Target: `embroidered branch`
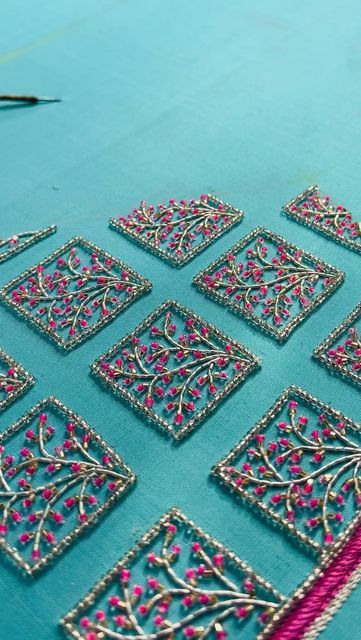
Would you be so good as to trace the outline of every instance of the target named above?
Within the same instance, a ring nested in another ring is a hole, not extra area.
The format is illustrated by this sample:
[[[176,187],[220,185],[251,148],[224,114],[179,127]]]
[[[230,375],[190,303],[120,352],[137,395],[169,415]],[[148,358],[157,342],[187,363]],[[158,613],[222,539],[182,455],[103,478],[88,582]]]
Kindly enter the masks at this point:
[[[68,421],[65,430],[65,438],[50,451],[49,444],[55,436],[55,429],[49,422],[48,417],[45,413],[41,413],[36,424],[36,429],[28,428],[25,433],[25,442],[18,453],[8,453],[4,444],[0,444],[0,539],[12,541],[16,529],[23,529],[18,536],[18,544],[27,548],[27,555],[32,563],[36,563],[57,541],[57,529],[64,530],[64,535],[69,533],[69,525],[71,521],[85,522],[99,500],[104,499],[104,493],[111,493],[129,482],[129,477],[116,469],[114,463],[109,455],[103,455],[100,461],[94,456],[96,450],[92,445],[92,436],[78,427],[74,422]]]
[[[142,290],[143,283],[135,280],[124,270],[121,274],[112,269],[112,262],[111,258],[104,259],[95,252],[91,254],[90,264],[81,264],[81,260],[77,255],[77,247],[72,247],[64,257],[59,257],[56,262],[56,269],[52,272],[46,272],[43,266],[39,265],[35,273],[29,277],[27,282],[22,284],[12,291],[12,299],[15,304],[28,307],[39,315],[45,318],[48,328],[52,331],[59,329],[68,329],[70,337],[83,331],[90,325],[94,324],[100,318],[108,316],[112,308],[122,300]]]
[[[273,510],[283,513],[288,522],[304,526],[311,532],[322,529],[324,541],[327,545],[333,541],[335,532],[341,527],[344,520],[342,511],[349,499],[353,498],[353,511],[361,506],[361,448],[352,438],[342,421],[335,422],[324,414],[319,415],[319,424],[314,429],[306,416],[298,414],[298,403],[292,399],[288,405],[288,420],[277,423],[279,438],[269,439],[265,430],[256,434],[246,451],[240,462],[242,468],[226,466],[220,469],[241,488],[251,493],[260,501],[264,503],[268,501]]]
[[[347,237],[353,240],[358,240],[361,236],[361,222],[355,221],[351,213],[344,207],[333,203],[328,195],[321,197],[317,190],[309,195],[303,202],[295,203],[289,207],[290,211],[295,215],[306,220],[311,220],[320,227],[324,227],[329,230],[332,231],[340,237]]]
[[[121,357],[117,357],[114,362],[104,361],[101,366],[110,379],[119,381],[124,387],[131,388],[139,396],[143,398],[144,405],[149,409],[163,408],[174,416],[174,425],[181,426],[186,416],[195,412],[206,390],[207,395],[214,396],[222,385],[237,372],[250,365],[252,359],[239,351],[230,343],[218,344],[212,339],[207,326],[203,326],[192,317],[188,317],[179,330],[171,311],[167,311],[163,316],[161,327],[153,326],[149,329],[150,344],[141,341],[139,337],[134,336],[128,346],[122,350]]]
[[[326,287],[334,277],[334,274],[326,273],[320,264],[313,265],[304,259],[301,250],[293,250],[282,244],[277,245],[276,255],[268,260],[269,247],[262,236],[257,236],[253,246],[246,249],[246,260],[239,263],[239,256],[230,253],[215,271],[203,274],[203,285],[211,291],[220,291],[225,298],[235,301],[246,314],[259,315],[266,320],[271,319],[275,325],[281,325],[299,310],[308,306],[313,299],[319,292],[320,286]]]
[[[146,560],[148,577],[145,585],[133,583],[132,573],[130,569],[124,566],[119,570],[118,591],[108,596],[106,606],[95,611],[93,615],[83,616],[79,623],[86,640],[98,640],[102,638],[113,638],[117,640],[156,640],[182,637],[203,640],[207,638],[218,640],[226,640],[228,623],[240,625],[255,613],[261,625],[268,622],[279,604],[276,598],[272,600],[272,594],[263,593],[271,599],[259,595],[259,586],[248,577],[244,579],[242,585],[236,583],[227,574],[225,557],[219,552],[211,556],[204,545],[198,541],[194,541],[191,546],[191,563],[183,572],[179,571],[180,558],[185,552],[177,541],[177,526],[171,521],[166,523],[162,532],[162,541],[159,552],[150,551],[147,555]]]

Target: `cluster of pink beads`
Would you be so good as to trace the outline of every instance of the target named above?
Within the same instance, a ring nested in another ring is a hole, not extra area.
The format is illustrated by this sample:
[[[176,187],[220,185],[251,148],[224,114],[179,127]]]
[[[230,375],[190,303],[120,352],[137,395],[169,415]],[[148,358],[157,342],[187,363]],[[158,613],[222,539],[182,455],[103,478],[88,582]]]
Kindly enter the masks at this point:
[[[8,380],[3,384],[0,377],[0,390],[5,392],[7,394],[11,393],[14,389],[14,384],[15,383],[19,381],[19,375],[15,368],[13,367],[12,367],[7,370],[7,372],[6,376]],[[9,381],[9,379],[12,379],[13,377],[14,382]]]
[[[213,275],[208,274],[204,275],[204,282],[209,289],[217,288],[220,282],[226,281],[227,285],[224,290],[226,297],[233,297],[238,302],[243,301],[244,293],[238,292],[237,277],[241,277],[243,281],[250,280],[252,285],[259,285],[257,292],[247,297],[244,306],[247,311],[253,312],[258,305],[262,305],[261,315],[272,317],[274,324],[281,325],[283,321],[290,317],[290,308],[294,303],[294,299],[298,299],[301,307],[306,307],[315,291],[314,287],[309,285],[307,289],[308,297],[304,294],[300,286],[296,284],[299,278],[296,274],[290,274],[287,281],[277,282],[270,287],[264,279],[265,268],[259,258],[257,250],[266,258],[269,250],[260,236],[256,241],[255,247],[246,249],[246,262],[236,262],[236,256],[232,254],[227,255],[227,264],[218,269]],[[274,267],[274,274],[275,278],[283,277],[285,267],[289,260],[288,252],[283,245],[278,245],[277,254],[270,261]],[[295,287],[290,291],[290,295],[280,295],[285,288],[295,282]],[[301,251],[291,252],[294,259],[298,261],[302,259]],[[279,314],[275,309],[275,296],[279,296]],[[315,268],[321,275],[322,269],[318,264]],[[323,285],[328,285],[328,279],[324,279]],[[273,291],[274,297],[269,295]]]
[[[351,327],[348,332],[348,336],[345,340],[344,344],[340,344],[335,347],[328,350],[328,355],[334,364],[340,366],[347,365],[354,371],[359,371],[361,368],[361,339],[356,328],[357,327]]]
[[[341,204],[335,207],[330,203],[330,196],[324,196],[321,200],[319,194],[315,193],[300,205],[292,205],[291,211],[299,213],[304,218],[311,218],[321,226],[331,227],[334,223],[334,214],[340,216],[337,224],[336,231],[337,235],[342,236],[347,232],[350,237],[354,238],[359,235],[357,223],[353,221],[352,216]]]
[[[137,234],[153,240],[155,245],[167,242],[167,248],[179,255],[190,250],[198,235],[201,234],[207,237],[218,230],[220,224],[227,224],[229,216],[223,213],[225,207],[220,203],[216,207],[212,204],[215,210],[214,215],[209,212],[212,223],[209,225],[202,224],[202,203],[209,204],[209,200],[206,194],[200,195],[200,205],[196,207],[196,202],[193,198],[188,202],[182,198],[178,204],[174,198],[169,200],[169,205],[158,204],[157,210],[152,205],[147,208],[145,202],[142,202],[143,209],[146,209],[146,215],[142,209],[134,209],[132,213],[127,217],[120,216],[119,221],[125,229],[134,229]],[[190,215],[195,217],[200,216],[200,223],[187,232],[180,247],[180,241],[186,228],[187,223],[183,218]],[[160,227],[161,231],[155,235],[148,227],[149,222]],[[176,226],[173,222],[177,222]]]
[[[288,422],[281,421],[276,424],[281,436],[276,439],[267,443],[263,433],[258,433],[255,437],[256,446],[248,448],[247,453],[248,460],[242,464],[242,471],[240,472],[234,467],[227,467],[227,472],[235,478],[235,483],[240,486],[248,483],[247,475],[259,478],[261,483],[253,489],[254,493],[258,498],[262,498],[270,488],[262,482],[262,478],[267,477],[268,467],[263,461],[255,468],[251,462],[259,458],[258,447],[262,446],[268,458],[278,467],[287,462],[287,470],[290,478],[301,478],[306,473],[301,465],[301,456],[288,434],[292,429]],[[294,522],[297,515],[304,520],[304,512],[322,510],[322,497],[312,495],[318,485],[312,480],[293,486],[292,492],[295,499],[294,504],[298,511],[293,508],[287,510],[286,517],[290,522]],[[325,454],[322,448],[323,441],[329,439],[334,440],[334,430],[327,425],[325,416],[320,413],[319,420],[322,429],[314,429],[310,432],[309,439],[314,441],[320,448],[310,455],[310,463],[316,467],[324,460]],[[352,489],[349,483],[341,487],[341,493],[335,495],[333,501],[336,508],[341,509],[346,505],[345,495]],[[287,493],[273,493],[269,500],[273,507],[286,503]],[[314,529],[322,524],[322,518],[316,515],[305,520],[305,526],[310,529]],[[339,510],[327,515],[336,525],[342,523],[344,519],[343,515]],[[304,429],[308,423],[308,417],[301,415],[297,419],[298,429]],[[340,421],[335,424],[335,431],[342,435],[346,425]],[[291,400],[288,406],[290,411],[295,413],[298,405],[297,401]],[[325,543],[330,543],[334,540],[332,533],[327,531],[324,537]],[[326,479],[322,473],[317,479],[319,486],[325,485]],[[356,504],[361,504],[361,495],[355,495]]]
[[[79,329],[85,329],[91,322],[93,314],[98,311],[102,317],[109,315],[109,309],[96,298],[85,305],[74,326],[73,320],[76,310],[75,299],[78,304],[82,304],[86,299],[86,294],[81,291],[89,281],[89,275],[103,272],[104,269],[96,253],[91,253],[91,266],[86,265],[82,266],[82,275],[74,279],[73,275],[70,270],[70,277],[65,272],[68,268],[68,261],[61,257],[56,260],[57,267],[52,274],[48,273],[44,275],[44,267],[40,264],[37,269],[37,276],[29,276],[27,285],[23,283],[17,289],[12,292],[12,299],[18,304],[28,303],[30,309],[36,308],[39,316],[46,315],[47,308],[44,304],[43,295],[41,289],[45,289],[49,294],[53,293],[57,296],[63,296],[52,309],[52,316],[48,324],[50,329],[54,330],[58,328],[63,329],[70,326],[69,335],[74,336]],[[127,286],[122,282],[112,282],[112,286],[117,292],[130,293],[132,289],[131,285]],[[75,247],[70,250],[71,263],[72,267],[80,267],[81,263],[79,257],[74,257],[76,253]],[[98,275],[96,282],[100,289],[106,284],[108,276]],[[118,279],[124,281],[129,279],[129,274],[125,271],[117,276],[113,276],[114,280]],[[107,300],[108,304],[117,304],[119,300],[119,295],[111,295]],[[104,265],[107,271],[111,266],[113,261],[109,258],[104,259]],[[49,295],[49,301],[53,300]],[[72,284],[74,289],[69,288]],[[41,277],[41,288],[39,283]]]

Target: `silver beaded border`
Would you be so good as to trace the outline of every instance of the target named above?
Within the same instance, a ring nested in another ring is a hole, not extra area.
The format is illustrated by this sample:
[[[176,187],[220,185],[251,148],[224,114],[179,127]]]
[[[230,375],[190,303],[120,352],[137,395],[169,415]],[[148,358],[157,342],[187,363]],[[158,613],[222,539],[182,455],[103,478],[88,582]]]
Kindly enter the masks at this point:
[[[260,366],[261,360],[242,344],[229,337],[212,324],[186,307],[173,300],[166,300],[151,313],[132,331],[115,344],[105,353],[99,356],[91,366],[92,373],[99,377],[106,386],[110,386],[114,392],[127,400],[151,421],[159,426],[177,441],[181,440],[193,430],[229,393],[253,371]],[[168,309],[173,309],[182,316],[190,317],[206,326],[215,337],[231,344],[250,358],[249,365],[233,377],[231,381],[225,384],[220,391],[215,394],[197,414],[194,418],[190,419],[182,428],[175,432],[169,422],[160,416],[153,410],[146,406],[126,389],[119,386],[115,380],[108,378],[101,366],[104,359],[110,358],[130,340],[153,324],[156,319]]]
[[[0,263],[9,259],[18,253],[19,253],[46,237],[53,234],[57,231],[57,225],[51,225],[41,230],[35,232],[32,236],[26,240],[8,249],[4,252],[0,253]]]
[[[222,201],[217,197],[211,194],[206,194],[207,198],[211,198],[217,205],[222,205],[226,209],[226,213],[234,214],[234,218],[226,223],[209,238],[204,240],[182,257],[171,254],[160,247],[155,247],[138,235],[135,231],[129,230],[125,230],[116,218],[111,218],[109,221],[110,227],[119,232],[127,235],[152,253],[161,257],[175,267],[181,267],[191,260],[199,253],[216,240],[233,226],[242,220],[244,216],[244,212],[230,204]],[[197,199],[194,204],[196,205],[201,202]]]
[[[6,284],[0,290],[0,298],[9,306],[14,309],[19,315],[24,317],[64,349],[69,350],[80,344],[90,336],[96,332],[113,319],[139,297],[150,290],[152,286],[151,282],[139,274],[128,265],[97,246],[93,243],[79,236],[75,236],[36,265],[34,265]],[[110,258],[114,264],[119,268],[124,269],[141,283],[141,287],[137,291],[130,293],[127,300],[117,305],[111,310],[107,316],[102,316],[98,321],[84,329],[81,334],[66,340],[54,330],[45,325],[41,319],[32,315],[26,308],[19,308],[18,304],[8,295],[8,292],[30,276],[38,266],[47,266],[63,254],[67,250],[77,245],[89,250],[95,251],[104,259]]]
[[[351,370],[345,365],[330,364],[330,360],[325,352],[341,334],[342,334],[356,321],[361,317],[361,301],[336,328],[330,332],[330,333],[317,348],[313,351],[313,357],[318,360],[323,364],[327,366],[331,373],[336,372],[342,375],[345,379],[349,379],[361,386],[361,374]]]
[[[296,196],[283,207],[283,213],[295,221],[316,231],[328,237],[342,245],[357,252],[361,252],[361,243],[355,241],[338,235],[335,231],[317,223],[316,221],[300,216],[298,212],[292,211],[292,206],[294,205],[298,206],[302,201],[314,193],[319,191],[318,185],[312,185]]]
[[[234,446],[228,454],[212,467],[211,474],[221,481],[228,489],[233,490],[238,497],[245,500],[257,509],[260,513],[283,527],[314,553],[329,555],[338,542],[345,538],[347,527],[345,530],[327,550],[309,536],[301,531],[294,525],[269,506],[244,489],[236,484],[234,480],[228,477],[222,468],[231,464],[249,444],[257,434],[265,430],[280,412],[291,397],[298,397],[310,406],[335,419],[344,422],[347,427],[354,431],[361,432],[361,424],[355,422],[341,412],[332,408],[298,386],[292,385],[283,391],[276,401],[264,415],[252,428],[241,441]],[[349,524],[356,522],[359,515],[357,513]]]
[[[234,566],[242,571],[270,593],[282,603],[286,602],[285,596],[273,588],[271,584],[255,573],[251,567],[221,543],[206,533],[191,520],[186,517],[176,506],[165,513],[160,518],[139,540],[136,545],[132,548],[116,563],[114,567],[103,576],[77,605],[67,614],[62,619],[60,623],[64,628],[68,635],[76,640],[82,640],[82,637],[74,623],[76,618],[95,602],[98,597],[109,585],[116,577],[122,567],[126,567],[135,561],[139,553],[152,542],[169,522],[171,520],[177,520],[181,523],[187,526],[198,539],[211,546],[227,558]]]
[[[21,555],[15,547],[11,547],[5,540],[0,540],[0,549],[3,549],[27,574],[32,576],[47,565],[52,560],[58,556],[81,534],[100,519],[113,505],[120,497],[125,492],[136,482],[137,478],[133,471],[107,442],[91,427],[86,423],[80,415],[70,409],[54,396],[49,396],[35,405],[23,416],[0,434],[0,443],[3,443],[6,439],[25,427],[30,420],[49,405],[62,415],[66,417],[73,422],[91,436],[92,440],[108,454],[116,464],[120,465],[129,476],[128,482],[116,489],[103,504],[94,511],[89,517],[87,521],[79,523],[71,532],[57,543],[48,554],[42,557],[41,560],[32,566],[25,562]]]
[[[262,631],[260,638],[257,640],[267,640],[272,637],[273,632],[277,630],[277,628],[280,623],[298,603],[311,589],[318,578],[322,575],[324,571],[338,555],[344,546],[351,538],[355,530],[361,523],[361,513],[359,513],[354,520],[350,522],[343,535],[338,538],[336,542],[332,545],[330,552],[322,554],[318,563],[306,579],[296,589],[274,615],[271,621],[265,627]],[[331,618],[334,612],[330,611],[330,607],[325,610],[325,622]],[[335,602],[340,598],[340,606],[349,593],[346,593],[342,600],[342,594],[337,593],[335,598]],[[299,640],[306,639],[303,635]],[[317,625],[318,617],[315,622]],[[330,606],[333,605],[334,600]]]
[[[35,379],[31,373],[30,373],[20,364],[11,356],[0,347],[0,360],[4,361],[9,367],[15,367],[18,371],[24,378],[22,386],[17,389],[12,391],[2,400],[0,400],[0,411],[4,410],[8,406],[20,396],[24,394],[35,382]]]
[[[192,283],[199,288],[203,293],[228,307],[233,311],[241,315],[250,322],[256,325],[274,338],[279,342],[285,341],[294,329],[310,315],[341,283],[345,279],[345,274],[335,267],[327,263],[321,259],[289,242],[279,235],[260,226],[258,226],[195,276]],[[250,313],[243,309],[239,303],[230,301],[222,294],[214,290],[210,290],[204,285],[203,280],[204,276],[224,262],[229,253],[236,253],[248,245],[250,241],[257,237],[260,233],[266,239],[272,242],[277,242],[294,251],[301,251],[303,257],[317,265],[320,265],[329,271],[335,278],[328,286],[311,301],[309,305],[296,314],[282,330],[278,330],[261,318]]]

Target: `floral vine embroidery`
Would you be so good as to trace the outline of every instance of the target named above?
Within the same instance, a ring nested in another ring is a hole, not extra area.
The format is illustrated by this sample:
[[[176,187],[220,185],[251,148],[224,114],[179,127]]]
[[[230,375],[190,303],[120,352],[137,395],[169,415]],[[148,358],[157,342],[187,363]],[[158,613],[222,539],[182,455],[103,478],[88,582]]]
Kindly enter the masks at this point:
[[[340,419],[332,418],[325,412],[315,417],[301,400],[292,399],[288,402],[286,415],[276,422],[270,418],[267,425],[237,447],[234,454],[227,457],[227,463],[218,463],[215,474],[220,474],[226,484],[230,484],[257,504],[261,504],[269,508],[271,517],[276,516],[278,520],[294,525],[299,531],[308,533],[308,537],[315,548],[332,543],[336,535],[343,531],[348,522],[361,505],[361,462],[360,431]]]
[[[54,224],[51,226],[39,231],[23,232],[4,239],[0,239],[0,262],[9,258],[13,255],[25,249],[45,237],[55,232],[57,228]]]
[[[13,400],[24,392],[30,385],[34,383],[34,378],[18,363],[0,348],[0,410],[9,404]]]
[[[152,314],[151,323],[146,318],[140,331],[136,331],[111,349],[111,353],[101,357],[95,366],[95,370],[102,373],[105,380],[131,400],[135,400],[138,407],[155,419],[160,418],[163,424],[173,433],[185,432],[199,412],[204,409],[210,401],[222,396],[227,385],[237,378],[242,379],[257,363],[255,357],[239,345],[216,333],[209,326],[175,303],[166,303],[160,311]]]
[[[348,247],[358,251],[361,250],[361,222],[355,220],[353,216],[344,206],[333,203],[328,195],[324,196],[319,195],[318,186],[311,186],[288,203],[284,208],[285,213],[291,218],[329,236]]]
[[[17,278],[15,287],[10,283],[4,289],[12,305],[20,312],[26,312],[26,316],[36,320],[37,324],[64,347],[68,348],[80,341],[120,311],[132,300],[151,287],[148,282],[125,265],[86,241],[75,240],[70,242],[36,267]]]
[[[66,536],[73,535],[74,529],[95,519],[98,510],[105,507],[112,496],[119,495],[130,483],[133,475],[119,459],[102,444],[91,429],[74,419],[61,409],[60,417],[54,410],[58,405],[56,400],[41,403],[49,412],[31,410],[30,416],[21,421],[21,427],[10,428],[0,439],[0,542],[15,558],[29,573],[38,562],[49,554]]]
[[[328,350],[327,354],[329,358],[328,362],[333,366],[345,367],[349,370],[355,372],[360,372],[361,368],[361,337],[356,327],[350,327],[346,338],[336,346]]]
[[[282,328],[292,326],[298,314],[310,312],[316,301],[323,297],[326,291],[334,287],[341,274],[332,268],[286,242],[281,238],[265,230],[261,229],[253,232],[231,250],[195,278],[195,283],[212,296],[228,304],[276,335],[283,335]]]
[[[183,199],[178,202],[174,199],[170,200],[168,205],[160,204],[156,207],[149,205],[144,201],[126,217],[122,216],[110,221],[113,227],[123,231],[176,264],[183,264],[198,251],[232,225],[241,220],[244,212],[238,210],[210,195],[204,194],[197,200],[192,199],[188,201]]]
[[[99,608],[87,611],[77,621],[77,629],[85,640],[99,640],[103,638],[146,640],[178,638],[224,640],[252,627],[255,633],[270,620],[280,603],[279,595],[264,587],[250,570],[245,570],[238,566],[230,572],[228,568],[229,559],[227,551],[212,547],[212,541],[205,541],[193,535],[191,539],[185,537],[182,531],[184,525],[174,517],[164,523],[156,540],[148,546],[148,552],[135,560],[134,566],[124,565],[113,573],[111,584],[102,595]]]

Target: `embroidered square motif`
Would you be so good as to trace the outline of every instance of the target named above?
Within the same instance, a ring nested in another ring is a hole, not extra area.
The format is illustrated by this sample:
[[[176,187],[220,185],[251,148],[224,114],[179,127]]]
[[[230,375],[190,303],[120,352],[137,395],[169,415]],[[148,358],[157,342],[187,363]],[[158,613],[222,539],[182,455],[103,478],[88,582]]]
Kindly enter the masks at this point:
[[[339,326],[335,328],[315,350],[313,356],[328,367],[333,372],[339,373],[347,379],[351,380],[361,386],[361,302],[356,307],[342,322]]]
[[[99,248],[89,241],[76,237],[69,241],[42,261],[29,269],[4,286],[0,293],[5,302],[44,332],[59,345],[65,349],[70,349],[83,341],[111,320],[139,297],[151,288],[151,284],[127,265]]]
[[[124,233],[148,249],[167,260],[174,266],[182,266],[243,218],[243,212],[211,195],[204,194],[197,200],[181,200],[177,202],[172,198],[167,205],[160,204],[156,207],[147,205],[144,201],[126,217],[121,216],[117,219],[111,219],[110,224],[114,229]]]
[[[244,346],[229,338],[215,327],[176,302],[166,301],[145,319],[133,332],[122,339],[94,363],[92,371],[114,390],[166,431],[179,441],[186,435],[205,417],[243,380],[259,365],[258,359]]]
[[[44,238],[56,232],[58,226],[52,225],[39,231],[29,232],[23,232],[12,236],[6,239],[0,239],[0,263],[8,259]]]
[[[177,509],[171,509],[141,539],[93,588],[88,595],[61,621],[69,637],[96,640],[103,638],[149,640],[196,638],[209,638],[221,640],[243,636],[255,640],[285,599],[233,553],[200,529]]]
[[[9,405],[26,391],[35,381],[32,375],[27,371],[14,359],[10,356],[0,347],[0,411]]]
[[[287,339],[292,331],[342,282],[344,275],[341,271],[303,250],[288,242],[280,236],[261,227],[257,227],[224,254],[198,274],[194,279],[194,284],[205,293],[240,314],[279,341]]]
[[[350,249],[361,252],[361,222],[355,220],[353,216],[344,206],[335,204],[327,195],[322,197],[319,193],[318,186],[313,185],[290,201],[284,208],[285,214],[294,220],[326,235],[336,241]]]
[[[344,534],[348,525],[355,517],[361,503],[361,426],[297,387],[290,387],[278,399],[266,414],[229,454],[214,467],[213,474],[238,495],[246,499],[264,514],[285,527],[301,541],[316,551],[320,551]]]
[[[50,560],[59,554],[90,525],[96,522],[135,481],[135,476],[122,460],[99,435],[78,416],[53,396],[36,405],[25,415],[0,435],[0,548],[11,556],[16,563],[30,575],[44,567]]]

